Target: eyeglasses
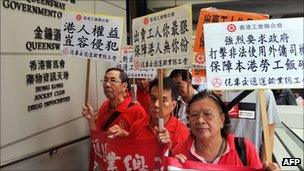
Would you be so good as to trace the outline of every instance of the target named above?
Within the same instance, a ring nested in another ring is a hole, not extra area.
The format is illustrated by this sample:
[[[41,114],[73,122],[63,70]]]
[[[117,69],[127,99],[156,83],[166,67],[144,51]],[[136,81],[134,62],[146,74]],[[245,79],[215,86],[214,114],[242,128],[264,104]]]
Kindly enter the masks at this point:
[[[215,116],[215,114],[210,112],[192,112],[194,113],[189,113],[188,115],[188,119],[192,121],[199,120],[200,117],[202,117],[206,120],[210,120],[214,118]]]
[[[108,83],[109,82],[110,84],[119,83],[123,83],[121,81],[113,79],[114,80],[110,79],[109,80],[107,79],[103,79],[105,80],[101,80],[102,84],[104,84],[104,85]]]

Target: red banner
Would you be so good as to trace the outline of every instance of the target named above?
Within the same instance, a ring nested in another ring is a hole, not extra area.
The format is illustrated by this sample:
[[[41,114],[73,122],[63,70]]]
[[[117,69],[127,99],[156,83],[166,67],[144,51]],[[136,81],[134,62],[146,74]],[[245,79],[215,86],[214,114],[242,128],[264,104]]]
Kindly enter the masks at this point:
[[[156,169],[160,168],[161,160],[160,156],[162,149],[160,145],[156,139],[146,140],[137,140],[124,138],[124,139],[109,138],[105,133],[98,131],[91,131],[91,140],[94,151],[94,170],[99,168],[99,170],[149,170]]]
[[[193,170],[208,170],[227,171],[258,171],[263,169],[257,169],[249,167],[238,166],[228,165],[210,164],[200,162],[192,161],[187,161],[184,163],[179,162],[179,160],[175,158],[169,157],[165,157],[163,158],[164,162],[165,170],[172,170],[172,171],[188,169]]]

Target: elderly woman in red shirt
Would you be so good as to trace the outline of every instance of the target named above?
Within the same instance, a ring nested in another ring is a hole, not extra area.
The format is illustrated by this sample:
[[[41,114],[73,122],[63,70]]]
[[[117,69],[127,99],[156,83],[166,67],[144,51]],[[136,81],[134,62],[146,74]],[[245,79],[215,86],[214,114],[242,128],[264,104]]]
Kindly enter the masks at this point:
[[[224,165],[247,166],[258,168],[262,168],[262,165],[254,146],[247,138],[243,139],[236,138],[230,131],[230,122],[227,109],[225,105],[220,98],[211,93],[202,92],[195,95],[189,102],[188,118],[190,123],[191,133],[187,140],[177,145],[173,151],[173,155],[183,163],[187,160],[198,161],[205,163],[219,164]],[[243,150],[244,154],[240,156],[240,151],[236,149],[240,147],[238,141],[242,141],[243,146],[245,149]],[[278,167],[276,164],[272,163],[268,166],[272,169],[277,169]]]

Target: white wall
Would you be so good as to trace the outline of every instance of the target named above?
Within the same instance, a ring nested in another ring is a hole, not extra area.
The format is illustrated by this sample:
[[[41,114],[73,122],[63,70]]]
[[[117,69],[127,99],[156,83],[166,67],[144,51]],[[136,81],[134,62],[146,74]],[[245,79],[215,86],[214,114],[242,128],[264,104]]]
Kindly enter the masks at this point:
[[[25,0],[0,0],[1,4],[1,165],[53,146],[61,144],[74,139],[88,135],[88,128],[85,119],[81,117],[80,109],[84,99],[86,59],[76,57],[63,57],[59,50],[35,50],[29,51],[26,47],[27,41],[36,42],[60,43],[60,41],[53,40],[35,39],[35,30],[39,25],[43,31],[45,28],[60,29],[61,22],[60,18],[49,17],[22,11],[28,8],[38,7],[56,11],[56,12],[73,11],[120,16],[126,16],[125,1],[105,1],[95,0],[82,1],[76,0],[74,4],[69,0],[54,0],[66,5],[64,10]],[[101,85],[99,81],[102,79],[104,72],[111,64],[99,61],[92,61],[91,67],[89,100],[96,110],[105,97],[104,97]],[[68,79],[51,82],[37,83],[27,85],[25,77],[29,74],[57,72],[60,71],[67,71],[69,75]],[[40,85],[50,85],[56,83],[63,83],[64,87],[59,89],[65,91],[64,95],[54,96],[40,100],[35,100],[35,95],[49,92],[53,92],[56,90],[47,90],[39,93],[35,92],[35,88]],[[65,60],[65,67],[61,69],[30,70],[30,61],[45,61],[48,60]],[[28,106],[66,96],[70,96],[70,101],[46,107],[36,110],[28,111]],[[123,37],[123,45],[126,44],[126,36]],[[20,10],[17,9],[18,5],[20,5]],[[5,6],[11,6],[6,9]]]

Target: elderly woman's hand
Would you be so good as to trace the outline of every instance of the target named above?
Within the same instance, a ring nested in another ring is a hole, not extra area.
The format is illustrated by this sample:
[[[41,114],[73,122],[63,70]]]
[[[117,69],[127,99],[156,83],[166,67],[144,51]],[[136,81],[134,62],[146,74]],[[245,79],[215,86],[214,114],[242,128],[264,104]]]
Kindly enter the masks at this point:
[[[278,164],[273,162],[270,163],[266,161],[264,162],[263,163],[263,169],[265,169],[267,171],[274,171],[281,170]]]
[[[187,159],[188,158],[184,155],[182,154],[179,154],[175,155],[175,159],[176,157],[181,163],[185,163]]]

